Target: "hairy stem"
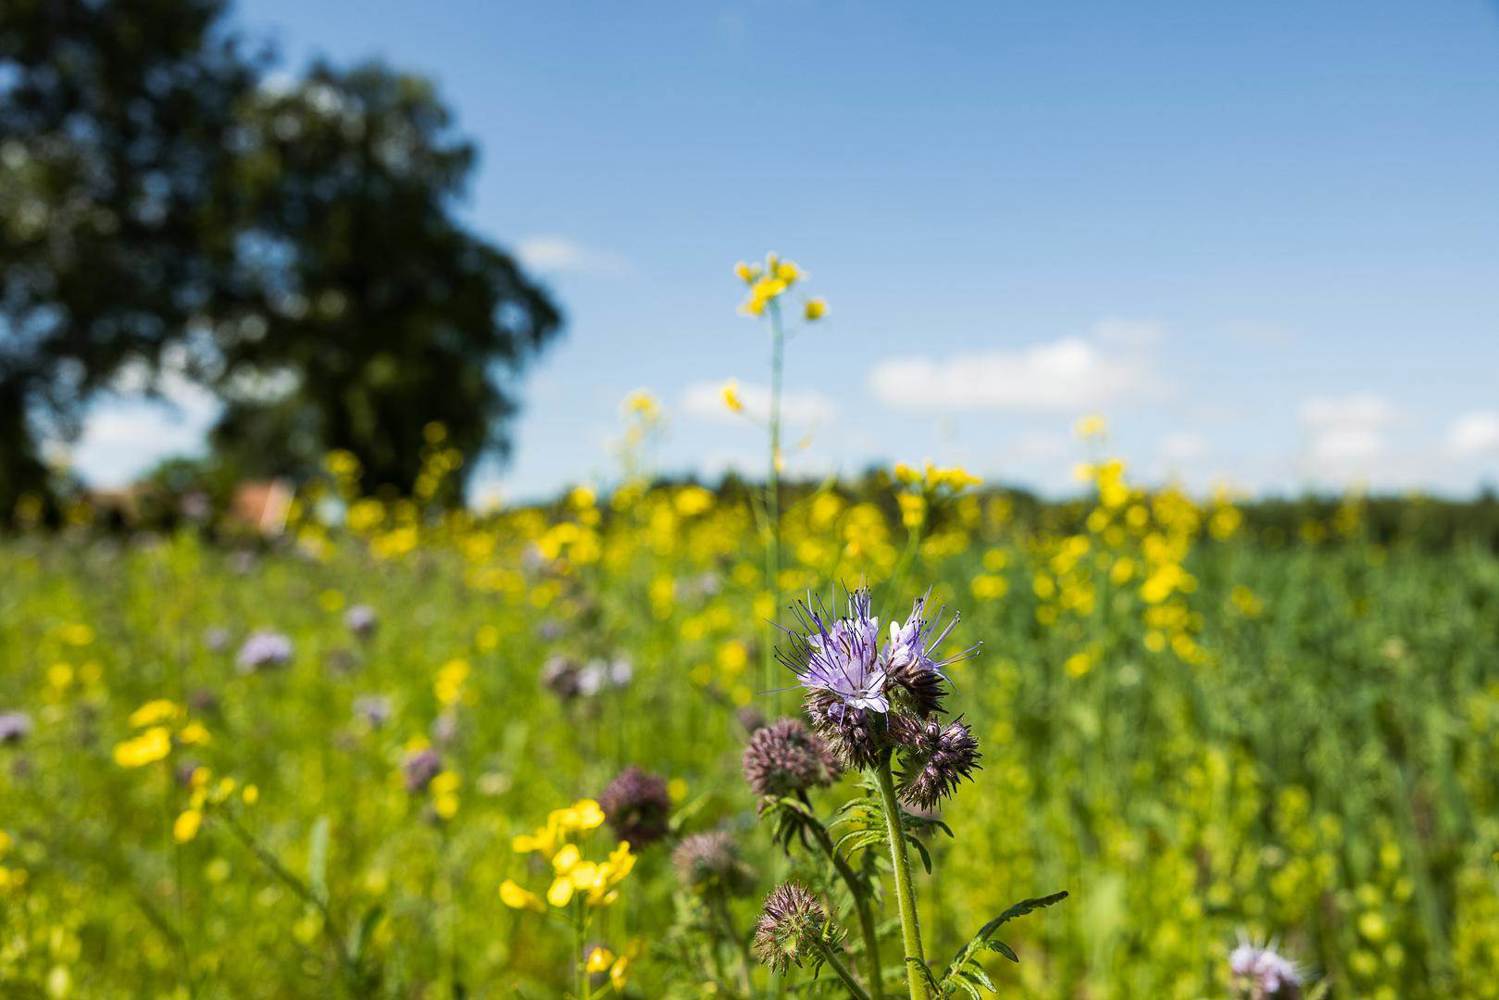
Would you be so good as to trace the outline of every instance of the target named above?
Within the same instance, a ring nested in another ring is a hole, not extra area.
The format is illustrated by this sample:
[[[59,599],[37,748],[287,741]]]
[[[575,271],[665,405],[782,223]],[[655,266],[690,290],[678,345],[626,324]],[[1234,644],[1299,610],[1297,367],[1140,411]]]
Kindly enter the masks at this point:
[[[814,836],[836,870],[848,887],[853,898],[860,926],[866,959],[866,974],[874,1000],[883,1000],[883,991],[877,934],[872,912],[864,883],[837,851],[826,829],[814,817],[806,825],[812,829]]]
[[[911,1000],[930,1000],[924,972],[917,965],[925,962],[906,840],[901,821],[901,808],[897,798],[890,763],[890,755],[886,750],[875,770],[886,820],[887,834],[890,845],[895,888],[901,923],[906,973]]]
[[[824,961],[841,979],[855,1000],[870,1000],[869,996],[852,976],[848,969],[829,945],[818,937],[816,943],[817,947]]]

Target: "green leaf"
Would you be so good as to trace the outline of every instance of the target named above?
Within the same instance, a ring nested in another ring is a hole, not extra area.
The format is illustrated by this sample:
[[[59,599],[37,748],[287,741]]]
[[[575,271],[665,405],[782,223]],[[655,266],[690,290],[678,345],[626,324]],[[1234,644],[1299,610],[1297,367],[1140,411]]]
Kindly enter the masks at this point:
[[[315,898],[325,905],[328,901],[327,868],[329,837],[329,821],[327,816],[320,816],[313,824],[310,835],[308,859],[308,870],[309,888]]]

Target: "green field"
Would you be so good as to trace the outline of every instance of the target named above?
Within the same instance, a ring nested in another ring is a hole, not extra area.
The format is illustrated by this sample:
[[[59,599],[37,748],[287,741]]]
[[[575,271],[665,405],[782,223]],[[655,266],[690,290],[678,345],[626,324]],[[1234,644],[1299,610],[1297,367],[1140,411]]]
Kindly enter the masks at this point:
[[[412,505],[355,504],[341,529],[298,520],[282,543],[211,541],[194,532],[125,539],[79,529],[0,542],[0,711],[25,711],[33,728],[0,750],[0,992],[9,997],[561,996],[572,987],[574,942],[565,920],[501,903],[506,878],[543,894],[549,876],[511,844],[633,763],[670,781],[673,834],[729,829],[757,875],[728,916],[745,933],[768,889],[808,860],[779,854],[740,773],[747,708],[768,717],[799,711],[789,671],[767,668],[765,555],[748,506],[695,488],[626,489],[606,499],[582,491],[552,508],[423,519]],[[986,961],[1002,995],[1057,998],[1224,997],[1231,990],[1226,955],[1240,933],[1274,939],[1336,998],[1499,997],[1499,559],[1484,547],[1371,542],[1353,502],[1291,541],[1268,540],[1227,505],[1113,490],[1104,470],[1092,517],[1020,517],[1000,495],[932,498],[902,526],[889,493],[860,499],[824,489],[787,505],[778,602],[867,580],[885,617],[902,617],[921,591],[963,612],[961,635],[983,654],[953,667],[950,706],[975,727],[984,765],[942,811],[956,838],[930,836],[934,874],[915,877],[928,948],[943,961],[984,921],[1014,900],[1066,888],[1072,897],[1015,925],[1007,939],[1022,962]],[[665,843],[647,847],[588,937],[631,960],[620,976],[624,995],[645,998],[743,995],[736,954],[701,951]],[[288,664],[238,670],[235,653],[260,628],[284,634],[295,649]],[[408,792],[402,761],[430,740],[443,773],[423,790]],[[379,626],[362,638],[345,624],[350,606],[372,607]],[[825,814],[854,793],[848,781],[813,798]],[[766,969],[754,970],[754,995],[774,995]],[[590,857],[613,844],[601,831]]]

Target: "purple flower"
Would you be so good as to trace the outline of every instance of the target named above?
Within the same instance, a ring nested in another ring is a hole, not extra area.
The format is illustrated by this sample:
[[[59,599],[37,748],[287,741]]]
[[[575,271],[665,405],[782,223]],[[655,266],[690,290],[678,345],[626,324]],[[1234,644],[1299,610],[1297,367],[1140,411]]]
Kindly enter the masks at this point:
[[[345,615],[345,625],[354,635],[361,639],[367,639],[372,636],[378,626],[378,618],[373,608],[364,604],[358,604],[349,608]]]
[[[970,779],[978,764],[978,744],[968,726],[956,720],[945,725],[934,719],[922,720],[909,716],[895,716],[892,721],[891,737],[901,750],[901,768],[899,791],[902,801],[919,809],[932,810],[944,798],[952,794],[963,780]]]
[[[0,714],[0,744],[9,745],[21,744],[33,729],[33,722],[30,715],[22,711],[9,711]]]
[[[827,624],[825,612],[802,602],[796,609],[803,633],[790,632],[791,650],[781,658],[798,675],[803,686],[813,693],[821,692],[832,696],[831,715],[837,717],[846,709],[865,709],[880,713],[890,710],[885,691],[886,674],[881,665],[878,645],[879,619],[871,616],[869,591],[861,588],[849,596],[849,615]]]
[[[747,894],[753,887],[753,873],[742,860],[732,835],[724,830],[688,836],[682,840],[673,852],[673,864],[682,883],[692,889],[703,892],[719,892],[734,896]]]
[[[1298,1000],[1303,982],[1302,974],[1296,964],[1278,953],[1274,942],[1260,945],[1241,935],[1239,943],[1229,954],[1230,971],[1239,983],[1251,991],[1251,996],[1265,1000]]]
[[[402,774],[407,792],[411,794],[421,794],[442,769],[441,757],[434,749],[424,748],[407,753],[402,762]]]
[[[287,636],[273,631],[263,630],[251,634],[239,649],[236,660],[239,671],[246,674],[253,673],[264,668],[284,665],[293,658],[293,644]]]
[[[942,659],[937,659],[939,649],[961,619],[956,612],[943,624],[943,609],[930,621],[922,617],[926,602],[926,596],[915,600],[911,613],[903,624],[891,623],[889,641],[882,652],[882,664],[888,677],[909,700],[911,709],[923,717],[940,711],[945,681],[943,669],[974,654],[978,647],[974,646]]]

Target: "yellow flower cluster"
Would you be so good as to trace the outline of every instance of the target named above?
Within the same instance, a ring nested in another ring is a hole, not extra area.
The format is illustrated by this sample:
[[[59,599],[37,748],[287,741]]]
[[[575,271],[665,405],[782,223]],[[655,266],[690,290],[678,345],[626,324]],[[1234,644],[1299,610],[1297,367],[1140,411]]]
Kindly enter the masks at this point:
[[[137,768],[162,760],[169,755],[174,744],[181,746],[205,745],[212,740],[208,730],[200,723],[186,719],[186,710],[180,705],[168,699],[158,699],[142,704],[128,719],[130,727],[141,731],[134,736],[117,744],[113,752],[116,763],[124,768]]]
[[[561,908],[579,899],[588,908],[608,906],[618,899],[617,887],[632,870],[636,860],[626,841],[620,841],[603,861],[586,860],[573,838],[602,826],[605,816],[596,800],[583,799],[566,808],[552,811],[545,825],[532,834],[515,836],[511,847],[517,854],[538,853],[550,863],[554,877],[544,897],[551,906]],[[541,898],[509,878],[500,887],[501,901],[513,909],[546,910]]]
[[[749,287],[748,296],[738,309],[742,315],[757,317],[764,315],[767,309],[794,285],[806,276],[793,261],[783,260],[774,252],[767,254],[764,264],[737,263],[734,274]],[[824,318],[828,310],[827,302],[821,298],[810,298],[803,303],[803,318],[810,323]]]
[[[173,838],[178,843],[187,843],[196,838],[208,806],[224,804],[239,788],[241,801],[247,806],[256,804],[259,797],[259,790],[254,784],[247,784],[241,790],[235,778],[225,776],[214,782],[211,770],[205,767],[198,767],[193,770],[188,781],[190,792],[187,806],[176,818],[173,825]]]

